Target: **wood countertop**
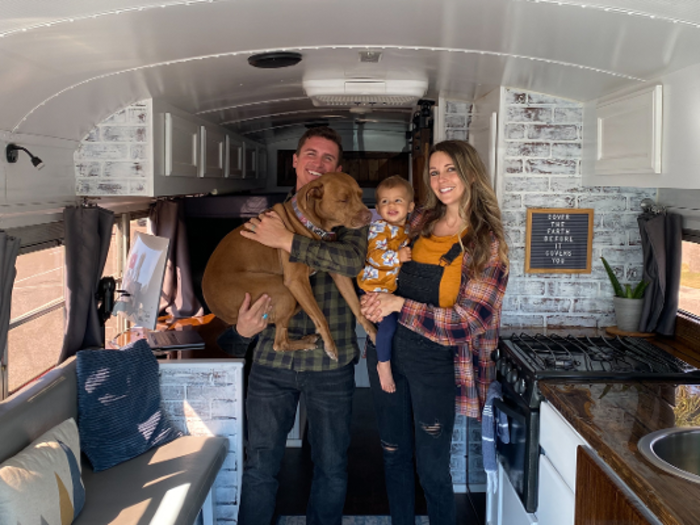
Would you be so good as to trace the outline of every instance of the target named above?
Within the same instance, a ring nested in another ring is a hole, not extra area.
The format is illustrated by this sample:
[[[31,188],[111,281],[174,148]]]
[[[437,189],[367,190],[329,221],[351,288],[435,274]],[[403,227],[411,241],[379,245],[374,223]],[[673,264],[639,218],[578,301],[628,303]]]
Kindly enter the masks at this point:
[[[697,509],[700,498],[700,485],[674,476],[658,469],[647,462],[637,450],[637,443],[642,436],[654,431],[668,428],[700,425],[700,385],[680,385],[658,382],[585,383],[567,384],[542,380],[539,385],[544,396],[571,424],[622,480],[664,524],[673,525],[700,524],[700,513]]]

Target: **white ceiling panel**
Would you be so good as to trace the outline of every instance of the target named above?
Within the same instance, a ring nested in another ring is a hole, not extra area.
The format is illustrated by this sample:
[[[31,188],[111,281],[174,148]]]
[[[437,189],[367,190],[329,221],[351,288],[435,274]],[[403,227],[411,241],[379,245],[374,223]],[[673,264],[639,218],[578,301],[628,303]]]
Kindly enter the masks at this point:
[[[623,0],[587,1],[554,0],[355,0],[351,2],[320,2],[316,0],[201,0],[152,2],[131,0],[3,0],[0,33],[0,59],[3,64],[0,85],[0,130],[79,139],[96,123],[125,104],[148,97],[162,98],[178,107],[216,122],[229,122],[241,132],[291,125],[289,120],[317,118],[302,89],[303,78],[428,79],[428,97],[436,99],[442,93],[472,101],[500,85],[531,90],[582,101],[593,99],[625,87],[638,85],[700,61],[700,1]],[[251,53],[284,49],[300,52],[304,59],[295,67],[277,70],[255,70],[246,63]],[[358,52],[369,49],[383,53],[378,64],[360,62]]]

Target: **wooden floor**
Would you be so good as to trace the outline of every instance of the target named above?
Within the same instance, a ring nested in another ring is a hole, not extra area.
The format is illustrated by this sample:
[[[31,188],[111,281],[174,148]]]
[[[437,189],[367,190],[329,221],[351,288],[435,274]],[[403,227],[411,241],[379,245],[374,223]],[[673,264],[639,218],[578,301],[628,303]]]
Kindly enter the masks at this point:
[[[389,510],[384,483],[382,453],[373,410],[370,390],[366,388],[358,388],[355,395],[353,411],[352,439],[349,454],[349,469],[348,492],[344,511],[344,515],[389,515]],[[286,452],[279,478],[280,484],[277,503],[277,511],[279,515],[305,515],[312,474],[312,466],[308,444],[301,448],[289,448]],[[483,493],[456,494],[457,524],[484,525],[485,497]],[[426,503],[418,482],[417,488],[416,515],[427,515]]]

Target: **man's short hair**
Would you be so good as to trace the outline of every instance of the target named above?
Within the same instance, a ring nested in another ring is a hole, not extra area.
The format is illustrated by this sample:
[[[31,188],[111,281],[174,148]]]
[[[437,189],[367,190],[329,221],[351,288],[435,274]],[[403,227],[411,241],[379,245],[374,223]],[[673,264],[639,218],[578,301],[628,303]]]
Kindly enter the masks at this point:
[[[308,139],[314,137],[320,137],[333,142],[338,146],[339,153],[338,160],[338,164],[340,164],[343,156],[342,140],[338,132],[327,126],[319,126],[317,127],[312,127],[305,132],[299,140],[296,152],[297,155],[299,155],[303,146]]]
[[[392,189],[398,187],[402,187],[406,192],[408,198],[408,202],[412,202],[414,199],[414,191],[413,187],[409,181],[399,175],[393,175],[381,181],[376,188],[375,193],[375,198],[377,198],[380,190],[385,189]]]

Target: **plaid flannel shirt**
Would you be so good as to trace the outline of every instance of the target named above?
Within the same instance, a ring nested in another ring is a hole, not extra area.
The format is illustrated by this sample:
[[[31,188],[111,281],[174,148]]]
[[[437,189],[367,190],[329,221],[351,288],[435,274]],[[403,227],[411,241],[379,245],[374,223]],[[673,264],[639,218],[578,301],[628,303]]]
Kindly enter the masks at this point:
[[[355,230],[341,227],[334,229],[336,241],[318,241],[299,235],[294,236],[290,260],[306,264],[317,272],[309,278],[316,299],[328,323],[339,353],[337,362],[330,359],[323,349],[323,343],[320,337],[313,351],[276,352],[273,348],[276,326],[270,325],[259,334],[253,357],[255,363],[266,366],[301,371],[322,371],[340,368],[356,361],[359,355],[355,325],[355,318],[328,272],[335,273],[355,278],[362,268],[366,258],[368,227]],[[300,310],[290,321],[288,329],[289,338],[295,340],[307,335],[316,333],[315,325],[304,311]],[[237,334],[237,340],[233,344],[244,351],[253,339],[246,339]]]
[[[406,327],[439,344],[458,347],[455,356],[455,377],[458,390],[456,405],[458,413],[480,419],[489,385],[495,378],[495,367],[490,354],[497,347],[502,305],[508,279],[507,269],[498,258],[498,241],[492,236],[490,259],[478,279],[470,279],[467,273],[467,265],[470,260],[469,251],[465,252],[462,261],[462,280],[455,305],[450,308],[442,308],[406,299],[398,321]],[[422,211],[418,211],[411,219],[411,227],[415,228],[421,219]]]

